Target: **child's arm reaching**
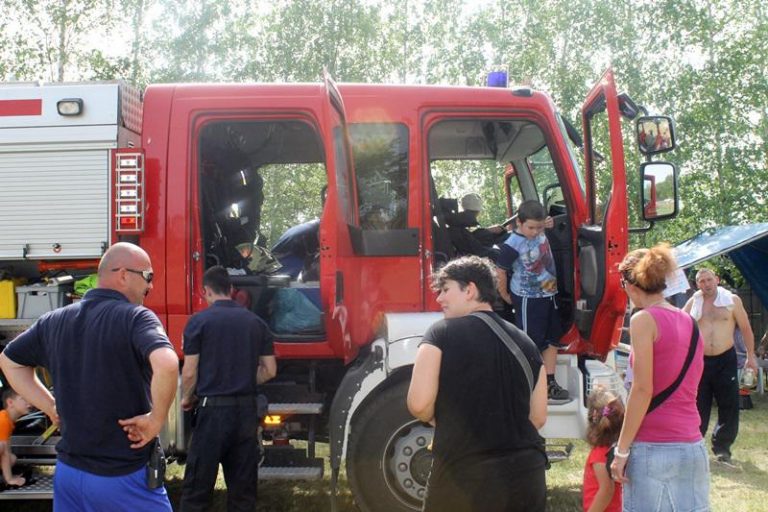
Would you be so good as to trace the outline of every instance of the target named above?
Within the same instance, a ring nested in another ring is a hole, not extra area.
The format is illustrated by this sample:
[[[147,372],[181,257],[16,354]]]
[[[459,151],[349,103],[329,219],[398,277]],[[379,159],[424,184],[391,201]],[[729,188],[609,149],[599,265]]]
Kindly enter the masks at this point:
[[[20,486],[24,485],[25,481],[24,477],[12,475],[12,466],[14,458],[11,451],[9,442],[4,441],[0,441],[0,465],[2,469],[2,475],[7,485],[13,485]]]
[[[511,305],[512,301],[511,296],[509,291],[508,282],[508,276],[507,271],[501,268],[497,267],[498,283],[498,291],[500,296],[504,302]]]
[[[593,463],[592,466],[599,485],[599,488],[590,507],[587,512],[602,512],[607,508],[611,501],[614,493],[615,484],[610,477],[605,463]]]

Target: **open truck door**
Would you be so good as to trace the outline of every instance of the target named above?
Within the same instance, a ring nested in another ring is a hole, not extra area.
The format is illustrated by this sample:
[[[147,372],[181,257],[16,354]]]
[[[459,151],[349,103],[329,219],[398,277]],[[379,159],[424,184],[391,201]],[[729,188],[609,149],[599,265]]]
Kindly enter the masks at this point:
[[[620,327],[626,309],[627,299],[620,287],[618,266],[628,250],[629,222],[628,218],[627,181],[621,125],[622,108],[621,99],[617,93],[612,71],[608,70],[590,92],[582,108],[586,191],[588,214],[587,222],[578,228],[577,237],[578,264],[577,274],[578,278],[576,310],[576,324],[580,333],[589,343],[592,352],[604,356],[618,341]],[[600,155],[595,147],[599,145],[601,150],[607,150],[605,156]]]
[[[169,210],[182,212],[174,230],[168,230],[167,270],[169,303],[179,311],[169,316],[170,334],[177,346],[189,315],[204,308],[201,277],[214,264],[228,268],[235,289],[233,298],[262,318],[274,334],[275,353],[282,363],[287,360],[353,359],[356,346],[351,343],[354,317],[346,309],[357,295],[350,227],[358,225],[356,188],[343,103],[335,84],[327,74],[321,84],[237,84],[202,86],[150,87],[145,97],[148,109],[172,95],[171,125],[190,127],[170,133],[174,153],[168,155],[169,190],[189,190],[189,194],[168,194]],[[324,397],[316,390],[313,364],[305,380],[270,383],[261,389],[269,398],[268,414],[307,425],[309,439],[314,440],[318,415],[324,411]],[[307,449],[276,456],[277,450],[267,449],[259,478],[321,478],[323,461],[315,456],[313,441]],[[177,421],[176,447],[188,446],[184,421]],[[184,234],[184,225],[190,226],[191,236]],[[189,279],[190,286],[179,285]],[[283,240],[285,251],[278,249]]]
[[[172,124],[190,123],[190,135],[178,130],[171,134],[175,154],[168,157],[168,167],[187,167],[167,174],[180,178],[167,186],[172,190],[190,189],[191,198],[181,194],[168,194],[169,204],[190,218],[179,218],[179,225],[191,225],[192,235],[188,241],[182,229],[168,230],[168,283],[192,282],[191,287],[168,286],[169,302],[179,306],[169,331],[175,342],[179,341],[188,315],[204,308],[200,279],[205,270],[216,264],[233,269],[232,282],[240,294],[235,298],[265,319],[275,334],[275,351],[280,358],[352,358],[349,330],[351,322],[343,307],[355,296],[355,282],[350,273],[352,251],[349,226],[357,225],[356,190],[343,104],[334,82],[326,76],[322,84],[299,84],[286,87],[270,84],[212,86],[195,88],[174,85],[174,90],[150,87],[145,97],[149,103],[162,101],[162,95],[173,95]],[[296,228],[303,234],[288,245],[306,248],[296,268],[290,267],[277,251],[277,244]],[[286,190],[299,199],[286,202]],[[241,254],[251,243],[253,247],[249,255]],[[189,244],[188,257],[180,249]],[[184,207],[183,201],[190,201],[192,208]]]
[[[329,74],[325,71],[324,78],[326,101],[324,142],[328,172],[328,199],[323,211],[320,228],[320,285],[323,305],[327,305],[326,315],[331,317],[325,321],[328,331],[338,330],[339,335],[329,334],[328,339],[339,343],[329,348],[337,355],[343,355],[345,364],[356,357],[356,346],[352,342],[355,331],[347,305],[359,299],[359,281],[355,278],[354,255],[351,233],[359,228],[358,200],[352,154],[344,104],[339,89]],[[323,264],[332,260],[336,262],[331,265]]]

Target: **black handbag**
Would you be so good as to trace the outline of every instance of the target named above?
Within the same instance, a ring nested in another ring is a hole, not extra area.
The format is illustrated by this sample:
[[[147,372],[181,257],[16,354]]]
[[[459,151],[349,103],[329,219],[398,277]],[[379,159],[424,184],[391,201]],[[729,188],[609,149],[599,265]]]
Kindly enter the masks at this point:
[[[646,412],[646,415],[658,407],[669,397],[670,397],[679,386],[684,378],[692,362],[696,349],[696,343],[699,337],[699,330],[696,320],[691,317],[692,323],[692,331],[688,351],[683,365],[681,371],[676,380],[658,394],[653,397]],[[610,467],[615,457],[616,443],[614,443],[609,449],[606,455],[606,466],[610,478],[613,479]]]

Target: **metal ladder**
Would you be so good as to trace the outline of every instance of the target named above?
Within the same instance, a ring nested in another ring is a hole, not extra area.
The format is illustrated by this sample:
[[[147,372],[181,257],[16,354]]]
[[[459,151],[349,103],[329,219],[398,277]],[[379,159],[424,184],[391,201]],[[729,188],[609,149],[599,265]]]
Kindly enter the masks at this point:
[[[308,416],[309,425],[306,450],[288,445],[265,445],[265,457],[258,473],[259,480],[317,480],[323,478],[324,464],[323,459],[315,457],[315,441],[318,417],[324,410],[323,395],[315,391],[315,366],[311,365],[308,385],[286,382],[267,383],[261,386],[261,392],[269,397],[268,416]]]

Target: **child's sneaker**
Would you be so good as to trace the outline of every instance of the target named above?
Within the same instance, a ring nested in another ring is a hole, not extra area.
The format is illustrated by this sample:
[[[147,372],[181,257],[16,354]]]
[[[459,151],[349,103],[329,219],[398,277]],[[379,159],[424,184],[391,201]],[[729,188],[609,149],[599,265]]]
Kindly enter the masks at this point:
[[[548,400],[565,400],[569,399],[569,392],[561,387],[556,381],[552,380],[552,381],[548,383]]]

